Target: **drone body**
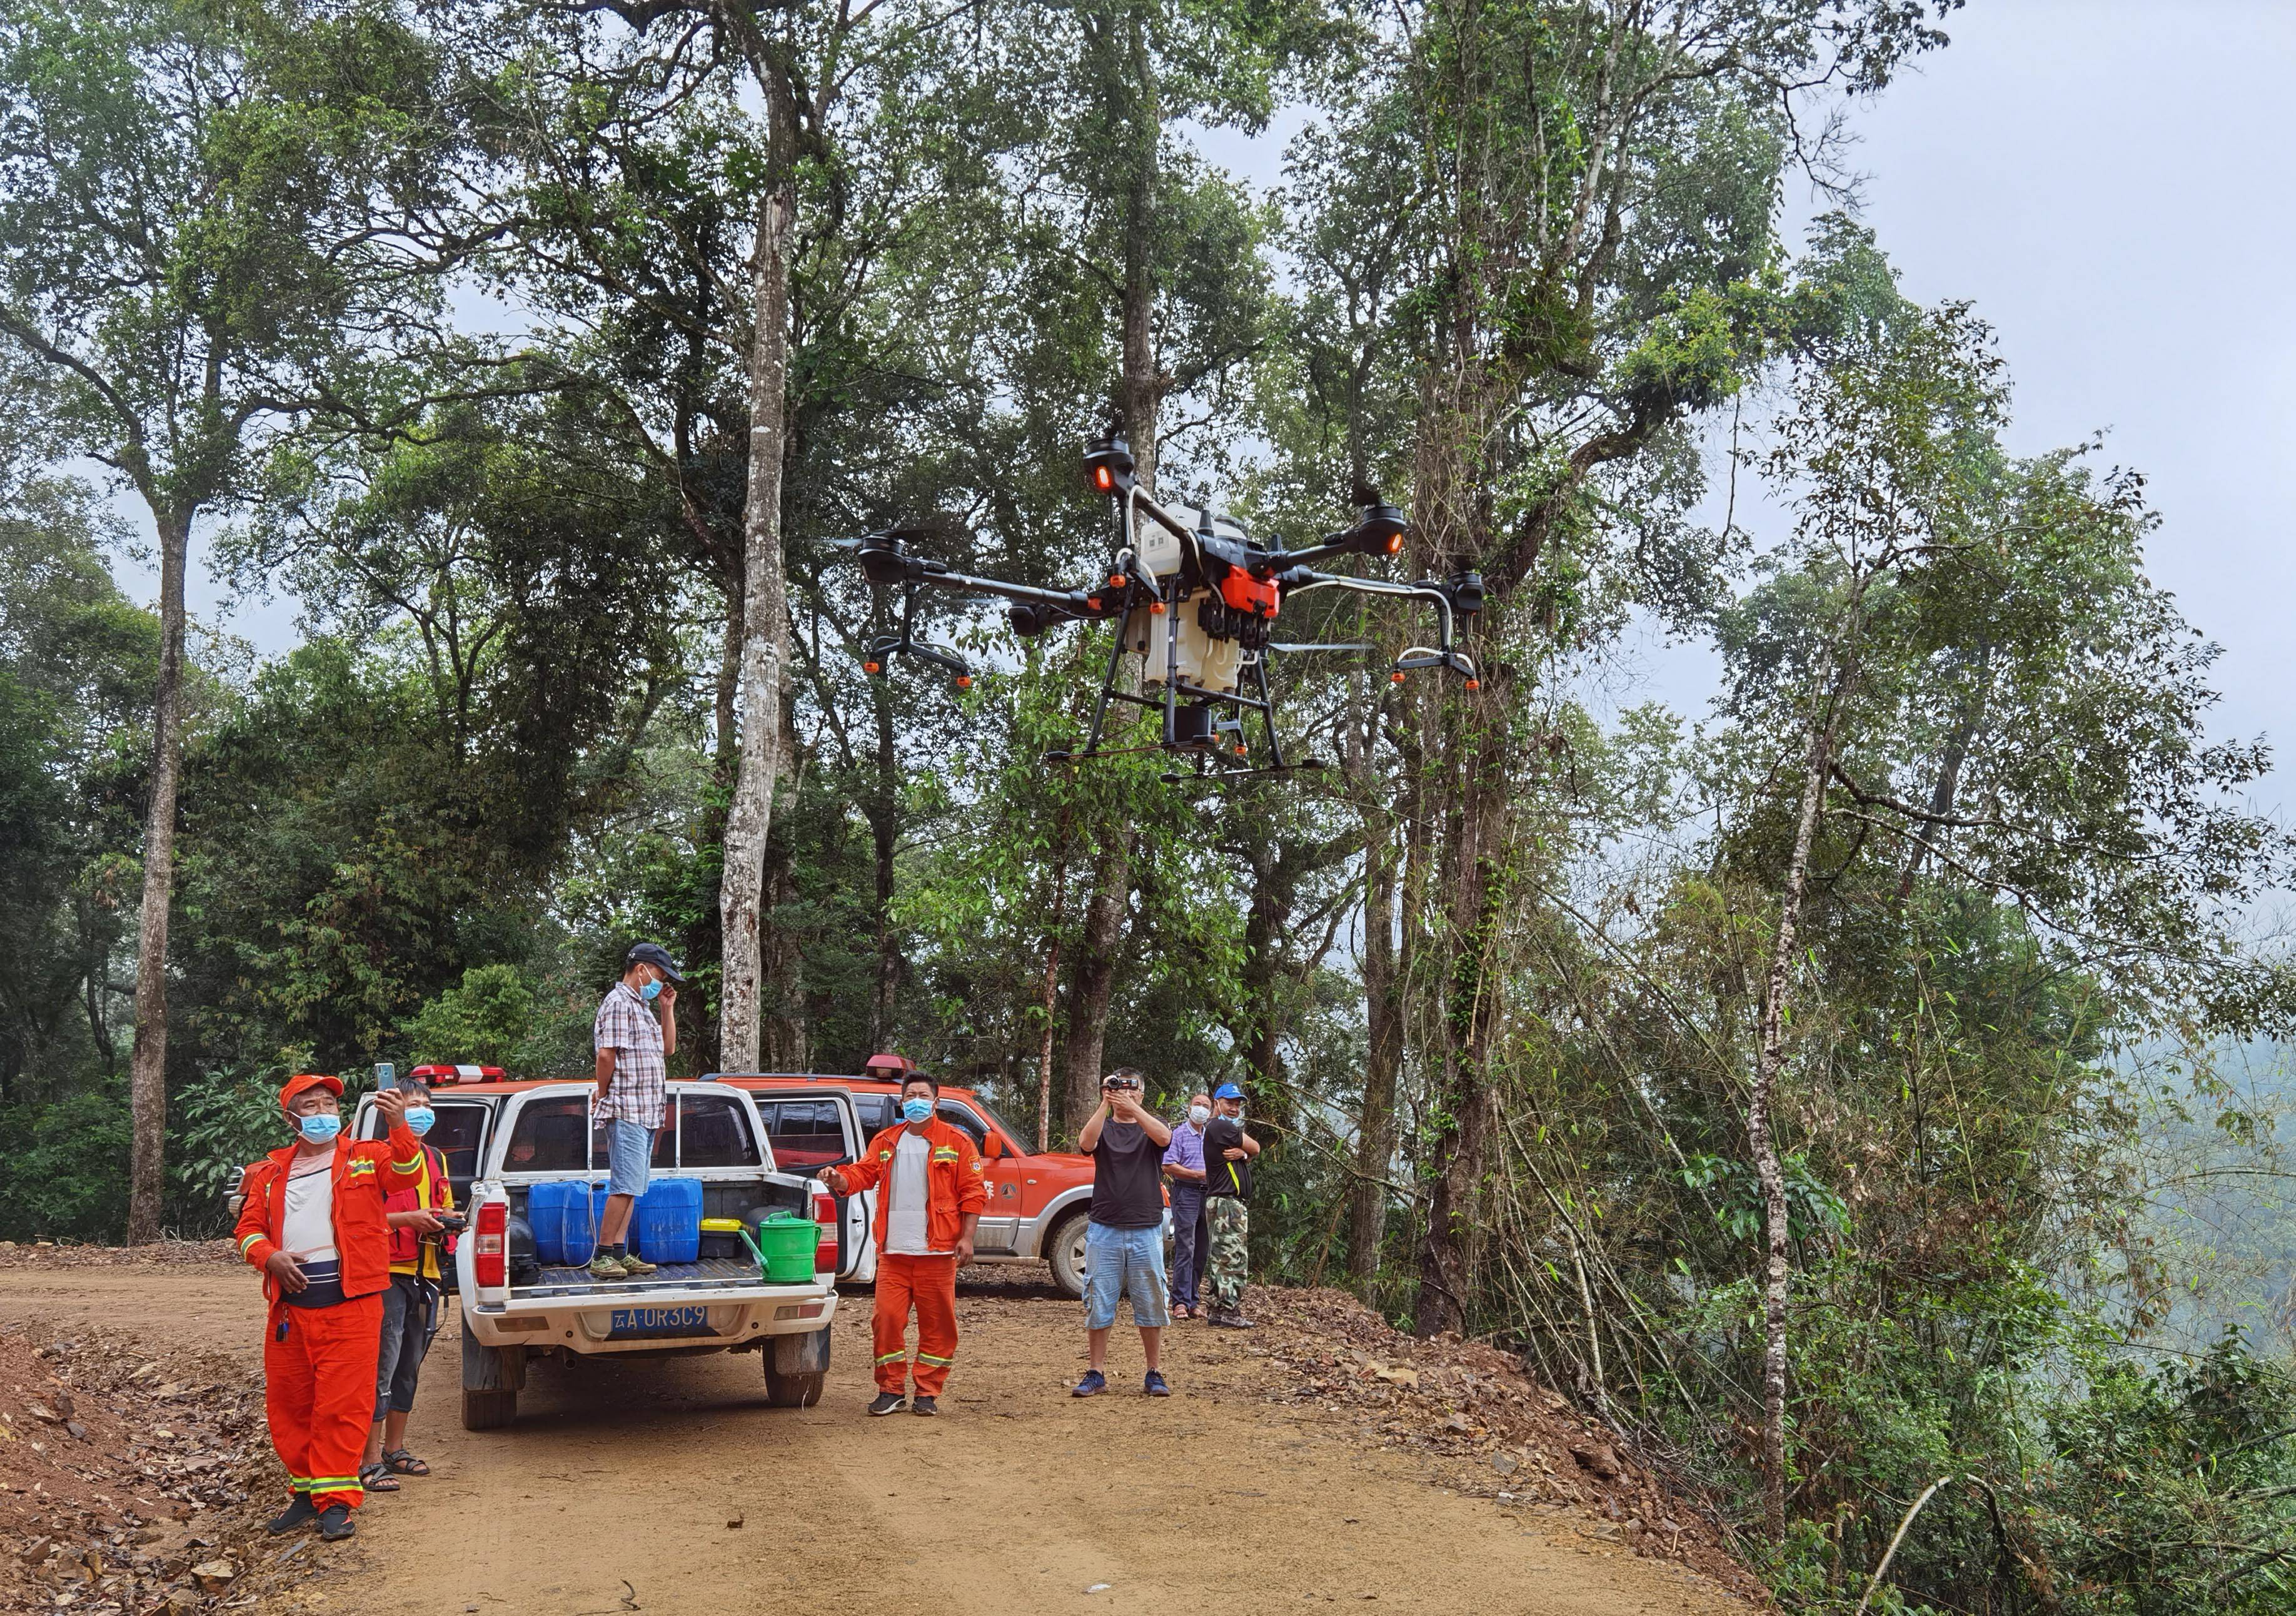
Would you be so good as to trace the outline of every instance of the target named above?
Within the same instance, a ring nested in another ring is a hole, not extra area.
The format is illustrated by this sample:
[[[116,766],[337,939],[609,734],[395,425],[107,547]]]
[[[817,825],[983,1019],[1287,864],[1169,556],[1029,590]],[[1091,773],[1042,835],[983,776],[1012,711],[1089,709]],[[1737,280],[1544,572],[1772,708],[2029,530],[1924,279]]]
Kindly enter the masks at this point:
[[[1313,759],[1287,764],[1276,730],[1267,660],[1274,653],[1373,652],[1370,644],[1279,644],[1271,631],[1287,597],[1325,587],[1410,599],[1435,609],[1439,631],[1437,647],[1412,647],[1392,664],[1395,680],[1417,668],[1448,668],[1476,683],[1475,667],[1454,644],[1457,620],[1480,610],[1483,587],[1477,573],[1401,584],[1316,570],[1318,563],[1349,554],[1383,556],[1399,553],[1406,523],[1402,512],[1358,489],[1358,521],[1317,545],[1296,551],[1256,544],[1241,527],[1205,508],[1161,505],[1139,486],[1125,440],[1112,436],[1089,445],[1085,462],[1093,486],[1111,496],[1117,513],[1117,542],[1104,583],[1092,589],[1049,590],[956,572],[903,549],[921,534],[896,531],[869,535],[857,546],[857,558],[869,582],[904,589],[900,633],[871,642],[864,669],[873,675],[891,654],[913,655],[950,669],[960,686],[971,684],[968,668],[955,654],[914,640],[910,618],[917,589],[930,586],[1004,598],[1014,632],[1030,638],[1063,621],[1112,621],[1118,630],[1086,739],[1080,749],[1047,754],[1047,761],[1078,762],[1114,751],[1100,744],[1111,701],[1160,710],[1160,750],[1197,757],[1201,775],[1218,777],[1323,767]],[[1260,719],[1267,760],[1254,767],[1244,723],[1254,714]],[[1127,689],[1121,677],[1126,655],[1141,657],[1140,690]]]

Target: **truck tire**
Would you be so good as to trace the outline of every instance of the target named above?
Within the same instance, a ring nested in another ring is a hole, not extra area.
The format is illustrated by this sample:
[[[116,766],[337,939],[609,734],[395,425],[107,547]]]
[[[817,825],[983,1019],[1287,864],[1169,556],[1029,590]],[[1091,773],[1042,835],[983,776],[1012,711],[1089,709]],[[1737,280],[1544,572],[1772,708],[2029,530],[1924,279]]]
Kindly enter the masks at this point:
[[[1082,1298],[1085,1286],[1088,1209],[1080,1206],[1064,1216],[1046,1237],[1044,1249],[1054,1284],[1070,1300]]]
[[[808,1407],[819,1404],[824,1390],[830,1358],[830,1333],[827,1325],[808,1333],[777,1337],[768,1341],[761,1353],[768,1406],[782,1407]]]
[[[466,1329],[463,1334],[463,1374],[462,1423],[466,1430],[475,1431],[504,1428],[514,1422],[519,1388],[524,1378],[524,1350],[523,1347],[489,1348],[479,1343]]]

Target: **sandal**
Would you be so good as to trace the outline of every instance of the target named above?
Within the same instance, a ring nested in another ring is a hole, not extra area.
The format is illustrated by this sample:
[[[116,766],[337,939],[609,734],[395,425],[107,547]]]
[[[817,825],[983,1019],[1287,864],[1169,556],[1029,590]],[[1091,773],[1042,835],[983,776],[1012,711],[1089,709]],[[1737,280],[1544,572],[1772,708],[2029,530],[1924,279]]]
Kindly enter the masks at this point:
[[[400,1490],[400,1483],[385,1461],[380,1460],[359,1469],[358,1476],[360,1483],[365,1491],[373,1493],[387,1493]]]
[[[392,1472],[398,1475],[422,1477],[430,1475],[430,1469],[427,1463],[403,1448],[385,1452],[381,1461]]]

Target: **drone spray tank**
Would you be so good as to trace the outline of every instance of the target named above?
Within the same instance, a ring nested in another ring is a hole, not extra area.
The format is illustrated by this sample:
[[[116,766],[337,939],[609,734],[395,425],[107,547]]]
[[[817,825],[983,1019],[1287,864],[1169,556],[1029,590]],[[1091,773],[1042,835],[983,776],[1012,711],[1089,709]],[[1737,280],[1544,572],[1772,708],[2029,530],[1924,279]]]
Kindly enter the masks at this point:
[[[1126,650],[1143,655],[1143,684],[1160,686],[1174,676],[1186,686],[1233,696],[1247,651],[1265,651],[1267,628],[1279,604],[1274,582],[1255,580],[1240,570],[1231,571],[1217,591],[1200,578],[1184,577],[1185,558],[1181,538],[1152,522],[1137,534],[1131,558],[1154,581],[1162,598],[1132,607],[1122,628]],[[1214,539],[1250,542],[1241,527],[1204,509],[1174,505],[1166,509],[1195,528],[1195,549],[1201,553]],[[1167,644],[1167,636],[1177,637],[1177,646]]]

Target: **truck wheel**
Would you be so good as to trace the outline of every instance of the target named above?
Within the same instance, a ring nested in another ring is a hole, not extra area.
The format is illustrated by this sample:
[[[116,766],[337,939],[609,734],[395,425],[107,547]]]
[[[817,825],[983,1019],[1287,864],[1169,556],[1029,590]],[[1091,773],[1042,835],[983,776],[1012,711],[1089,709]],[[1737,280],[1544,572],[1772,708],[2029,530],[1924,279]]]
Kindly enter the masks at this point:
[[[483,1346],[465,1329],[463,1337],[463,1425],[472,1431],[498,1429],[510,1425],[515,1418],[519,1388],[524,1378],[524,1349],[521,1347],[496,1349]]]
[[[1054,1285],[1070,1300],[1080,1299],[1084,1293],[1086,1267],[1087,1210],[1080,1208],[1064,1217],[1046,1238],[1045,1251]]]
[[[514,1423],[518,1394],[512,1390],[478,1391],[465,1389],[462,1395],[462,1424],[466,1431],[480,1431],[505,1428]]]
[[[768,1406],[782,1407],[808,1407],[819,1404],[824,1388],[830,1354],[830,1334],[827,1326],[806,1334],[778,1337],[768,1341],[761,1353]]]

